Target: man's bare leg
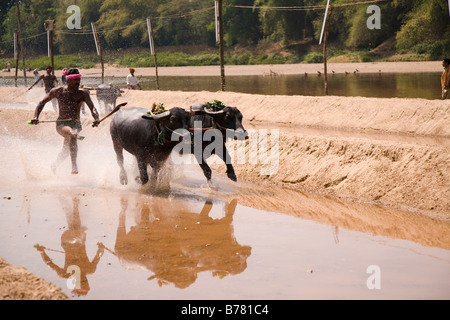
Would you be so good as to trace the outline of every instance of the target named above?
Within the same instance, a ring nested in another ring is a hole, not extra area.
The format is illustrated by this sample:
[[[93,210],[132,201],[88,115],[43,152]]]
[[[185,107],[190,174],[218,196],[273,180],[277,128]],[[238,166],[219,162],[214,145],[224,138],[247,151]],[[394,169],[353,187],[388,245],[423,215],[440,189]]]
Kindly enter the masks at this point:
[[[55,171],[57,166],[70,154],[72,165],[72,174],[78,174],[77,161],[77,150],[78,152],[77,138],[78,132],[67,125],[62,127],[57,127],[57,131],[60,135],[64,137],[64,145],[62,150],[58,156],[57,160],[52,166],[52,170]]]
[[[59,165],[69,156],[69,149],[70,149],[69,145],[69,141],[68,139],[64,139],[64,143],[62,149],[58,155],[58,156],[54,163],[52,164],[51,169],[54,174],[56,173],[56,170]]]

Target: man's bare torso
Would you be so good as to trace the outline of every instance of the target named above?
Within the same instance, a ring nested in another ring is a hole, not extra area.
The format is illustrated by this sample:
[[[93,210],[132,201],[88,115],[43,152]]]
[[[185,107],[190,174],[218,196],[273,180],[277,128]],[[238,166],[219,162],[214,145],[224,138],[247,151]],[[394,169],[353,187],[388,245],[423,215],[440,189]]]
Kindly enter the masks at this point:
[[[62,87],[55,89],[55,95],[59,105],[59,119],[65,119],[80,120],[80,112],[82,104],[87,101],[85,99],[90,99],[88,91],[83,89],[74,91],[75,92],[69,92],[66,87]]]
[[[42,79],[44,83],[45,88],[47,89],[51,89],[55,87],[56,76],[55,76],[51,74],[45,74]]]

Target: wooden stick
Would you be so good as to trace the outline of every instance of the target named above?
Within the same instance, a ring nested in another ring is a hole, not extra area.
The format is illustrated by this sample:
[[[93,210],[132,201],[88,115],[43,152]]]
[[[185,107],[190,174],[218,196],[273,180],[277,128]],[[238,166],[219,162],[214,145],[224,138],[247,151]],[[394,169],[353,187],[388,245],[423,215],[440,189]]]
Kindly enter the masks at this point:
[[[107,115],[100,120],[99,119],[99,124],[107,118],[119,110],[119,109],[127,104],[127,102],[123,103],[122,103],[118,105]]]
[[[72,121],[72,119],[62,119],[58,120],[38,120],[38,123],[52,123],[61,122],[68,121]],[[28,121],[27,124],[32,124],[31,121]]]

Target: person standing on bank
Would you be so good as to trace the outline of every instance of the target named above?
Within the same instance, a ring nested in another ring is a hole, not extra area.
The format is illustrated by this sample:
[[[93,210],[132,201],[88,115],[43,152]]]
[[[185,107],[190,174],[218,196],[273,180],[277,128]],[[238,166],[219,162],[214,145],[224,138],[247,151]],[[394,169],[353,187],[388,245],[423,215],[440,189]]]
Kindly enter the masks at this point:
[[[65,67],[62,72],[62,75],[61,80],[63,85],[67,85],[66,75],[68,71],[67,67],[66,69]]]
[[[136,90],[136,88],[139,88],[141,90],[142,90],[138,80],[136,76],[134,75],[135,69],[133,68],[131,68],[129,69],[130,73],[127,77],[127,88],[129,89]]]
[[[90,97],[89,91],[85,89],[79,89],[81,76],[78,69],[71,69],[66,73],[67,86],[52,89],[38,104],[35,110],[34,118],[31,120],[31,124],[37,125],[39,122],[38,118],[46,103],[53,99],[58,100],[59,110],[59,116],[56,125],[56,130],[64,139],[63,147],[52,167],[52,171],[55,172],[58,165],[70,154],[72,165],[72,174],[78,174],[77,159],[78,146],[77,143],[78,134],[82,129],[80,118],[80,109],[84,102],[89,108],[94,119],[92,126],[95,127],[99,125],[99,115]]]
[[[442,60],[442,65],[444,68],[444,70],[441,77],[442,97],[442,99],[446,99],[448,95],[448,90],[450,86],[450,58],[446,58]]]
[[[46,72],[48,72],[44,75],[42,75],[27,89],[30,90],[40,81],[43,80],[46,94],[48,94],[54,87],[55,89],[55,81],[57,86],[58,85],[58,81],[56,77],[56,76],[51,73],[53,69],[52,69],[51,65],[46,67]],[[55,101],[52,101],[53,107],[56,112],[57,110],[57,105]]]

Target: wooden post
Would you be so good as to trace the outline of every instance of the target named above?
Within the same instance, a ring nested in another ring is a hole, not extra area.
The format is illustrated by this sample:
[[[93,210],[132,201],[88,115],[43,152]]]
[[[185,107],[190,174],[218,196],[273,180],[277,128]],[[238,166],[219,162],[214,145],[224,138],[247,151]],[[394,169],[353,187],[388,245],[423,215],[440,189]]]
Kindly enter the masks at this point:
[[[222,91],[225,91],[226,87],[225,79],[224,60],[224,52],[223,29],[223,0],[217,0],[218,10],[218,21],[219,45],[220,59],[221,81],[221,87]]]
[[[100,59],[102,71],[101,81],[103,85],[104,82],[104,63],[103,59],[101,43],[99,37],[99,35],[96,29],[95,24],[94,22],[91,22],[91,26],[93,33],[95,43],[97,52]]]
[[[329,14],[328,15],[326,25],[324,40],[323,52],[324,72],[324,94],[327,95],[328,95],[328,91],[327,72],[327,41],[330,24],[331,16],[333,9],[333,8],[334,7],[330,6]]]
[[[18,35],[20,43],[20,47],[21,51],[23,68],[24,78],[25,86],[27,86],[26,67],[25,65],[24,48],[22,33],[21,23],[20,14],[19,2],[20,1],[16,0],[17,15],[18,21]],[[16,69],[16,75],[17,73],[17,67]]]
[[[18,68],[19,53],[18,52],[18,36],[16,31],[14,34],[14,50],[15,68],[15,87],[17,87]]]
[[[54,59],[53,40],[54,22],[55,21],[50,19],[45,21],[44,26],[47,32],[48,42],[48,57],[51,58],[52,75],[53,74],[54,76]]]
[[[156,90],[159,90],[159,81],[158,70],[157,57],[155,47],[154,36],[150,17],[147,17],[147,23],[149,38],[150,52],[154,57],[155,70],[156,82]]]

